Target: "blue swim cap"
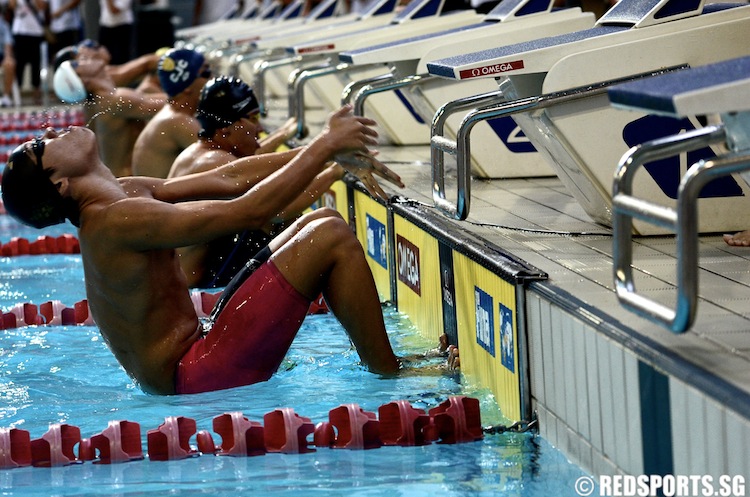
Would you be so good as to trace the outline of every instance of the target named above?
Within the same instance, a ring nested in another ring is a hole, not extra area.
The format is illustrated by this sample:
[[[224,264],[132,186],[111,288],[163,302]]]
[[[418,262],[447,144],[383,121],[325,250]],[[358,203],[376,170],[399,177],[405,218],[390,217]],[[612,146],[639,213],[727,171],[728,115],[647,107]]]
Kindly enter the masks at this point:
[[[205,60],[202,54],[194,50],[188,49],[174,49],[169,51],[161,57],[158,67],[158,76],[163,89],[172,98],[183,91],[189,86],[201,75]]]

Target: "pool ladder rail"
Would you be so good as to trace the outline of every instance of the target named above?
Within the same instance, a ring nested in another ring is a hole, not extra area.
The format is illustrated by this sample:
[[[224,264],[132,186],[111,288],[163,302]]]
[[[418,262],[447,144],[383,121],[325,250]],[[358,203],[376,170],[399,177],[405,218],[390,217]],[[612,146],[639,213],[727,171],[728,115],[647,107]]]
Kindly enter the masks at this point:
[[[170,416],[158,427],[147,432],[147,448],[149,461],[179,460],[203,454],[221,456],[254,456],[269,453],[297,454],[315,452],[317,447],[365,450],[391,445],[408,446],[466,443],[481,440],[484,436],[478,399],[464,396],[453,396],[426,412],[412,406],[405,400],[393,401],[378,407],[378,413],[365,411],[357,404],[345,404],[330,410],[328,421],[314,425],[309,418],[296,414],[292,408],[279,408],[264,415],[263,424],[249,420],[239,412],[224,413],[213,418],[213,429],[221,438],[221,444],[216,445],[210,431],[197,431],[196,421],[186,417]],[[10,469],[28,466],[43,467],[59,467],[91,461],[96,464],[114,464],[145,459],[143,452],[140,425],[134,421],[110,421],[104,431],[89,438],[82,438],[78,427],[67,424],[52,424],[42,437],[32,440],[28,431],[16,428],[0,428],[0,469]],[[196,434],[197,448],[189,444],[192,436]]]

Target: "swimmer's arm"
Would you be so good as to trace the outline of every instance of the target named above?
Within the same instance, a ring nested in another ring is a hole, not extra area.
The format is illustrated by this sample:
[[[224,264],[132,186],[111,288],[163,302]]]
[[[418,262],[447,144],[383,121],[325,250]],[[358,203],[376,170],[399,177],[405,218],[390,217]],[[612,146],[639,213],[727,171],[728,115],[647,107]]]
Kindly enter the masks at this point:
[[[160,58],[154,54],[147,54],[119,65],[112,65],[108,66],[107,71],[112,78],[116,86],[128,86],[144,77],[146,75],[156,70]]]
[[[331,114],[324,130],[301,150],[243,158],[211,171],[168,180],[151,189],[153,197],[166,202],[178,202],[188,199],[227,198],[236,197],[231,204],[231,208],[240,212],[249,209],[263,221],[261,226],[273,219],[293,202],[328,165],[329,161],[338,153],[366,152],[368,146],[376,144],[377,133],[372,127],[376,122],[368,118],[352,115],[351,106],[346,106]],[[262,173],[258,173],[258,168],[264,168]],[[249,224],[239,229],[251,228]]]
[[[243,194],[273,173],[291,161],[300,152],[299,148],[290,151],[243,158],[227,163],[219,167],[205,168],[203,171],[170,179],[154,191],[154,198],[168,202],[176,202],[194,199],[233,198]],[[203,163],[195,165],[203,170]]]
[[[186,176],[192,174],[207,172],[229,163],[236,159],[231,153],[221,149],[216,149],[204,152],[195,150],[195,147],[190,147],[179,154],[173,163],[167,177],[171,179]],[[210,199],[216,197],[206,197]]]
[[[310,207],[312,203],[318,200],[323,194],[329,190],[332,184],[343,177],[346,171],[339,164],[333,164],[316,176],[305,191],[300,195],[280,213],[277,216],[274,220],[276,222],[289,220],[304,212],[304,210]]]
[[[113,94],[102,95],[103,101],[99,104],[110,113],[116,116],[133,119],[150,119],[163,107],[166,102],[166,95],[162,94],[150,93],[146,94],[129,88],[118,88]]]
[[[296,132],[297,120],[294,118],[290,118],[287,122],[275,131],[259,141],[260,145],[261,145],[254,155],[258,155],[273,152],[280,146],[293,137]]]
[[[152,199],[140,197],[125,199],[109,207],[106,220],[99,223],[106,225],[100,231],[99,238],[104,238],[112,246],[125,248],[130,251],[140,252],[152,250],[171,249],[206,243],[221,236],[246,229],[260,229],[267,224],[263,210],[244,209],[240,212],[230,204],[234,201],[218,200],[204,200],[175,203],[162,202]]]

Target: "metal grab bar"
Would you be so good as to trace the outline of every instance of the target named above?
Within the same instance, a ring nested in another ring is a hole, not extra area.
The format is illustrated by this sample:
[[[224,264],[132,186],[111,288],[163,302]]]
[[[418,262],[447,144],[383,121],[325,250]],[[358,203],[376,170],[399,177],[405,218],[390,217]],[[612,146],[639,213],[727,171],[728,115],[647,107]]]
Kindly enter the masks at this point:
[[[392,72],[380,75],[353,81],[347,84],[342,91],[341,104],[344,105],[350,104],[354,95],[364,87],[378,82],[392,79],[394,76]]]
[[[470,173],[465,166],[458,165],[457,177],[458,185],[457,201],[455,205],[446,199],[445,192],[445,175],[444,154],[458,155],[457,143],[444,136],[445,123],[449,117],[457,112],[506,101],[502,91],[498,90],[448,102],[440,107],[433,118],[431,126],[431,137],[430,141],[432,174],[433,202],[436,207],[447,215],[460,220],[467,219],[470,206]]]
[[[345,71],[351,67],[349,64],[343,63],[334,65],[326,64],[308,68],[304,68],[298,71],[294,71],[289,77],[288,82],[289,95],[288,96],[289,116],[297,119],[297,129],[296,138],[303,138],[305,134],[306,127],[304,113],[305,108],[304,95],[304,86],[306,82],[312,79]]]
[[[681,333],[689,329],[695,318],[698,296],[698,218],[697,208],[698,196],[704,185],[715,178],[750,169],[750,155],[729,155],[719,158],[698,161],[690,167],[680,182],[675,209],[632,197],[633,178],[640,167],[644,164],[726,141],[727,135],[725,126],[710,126],[682,134],[651,141],[633,148],[622,158],[616,169],[613,190],[613,269],[616,294],[623,306],[648,319],[664,326],[676,333]],[[670,308],[637,293],[632,270],[632,248],[633,218],[663,226],[675,232],[677,243],[677,281],[675,309]]]
[[[556,105],[596,96],[605,93],[608,87],[614,85],[647,77],[655,76],[685,68],[685,66],[678,66],[664,69],[537,96],[527,97],[509,101],[501,96],[511,84],[507,79],[501,82],[499,91],[449,102],[440,108],[433,119],[431,142],[431,151],[433,198],[434,206],[454,219],[463,220],[467,218],[470,210],[470,182],[471,178],[470,139],[470,132],[478,122],[525,112],[541,110]],[[491,95],[495,95],[501,103],[477,108],[468,113],[460,124],[455,142],[443,136],[443,129],[449,113],[456,112],[451,106],[456,105],[465,109],[473,107],[468,102],[471,98],[491,100]],[[455,204],[447,199],[445,193],[445,181],[444,152],[455,154],[457,163],[457,199]],[[467,102],[464,106],[459,102]]]
[[[392,78],[388,80],[381,80],[362,87],[357,93],[354,98],[354,115],[364,116],[364,110],[365,100],[370,96],[375,94],[398,89],[409,86],[417,85],[439,78],[426,73],[424,74],[411,75],[400,78]]]
[[[268,113],[267,103],[266,105],[265,77],[266,73],[272,69],[298,63],[302,61],[302,56],[296,56],[292,57],[287,57],[269,60],[270,59],[263,60],[256,63],[253,68],[254,91],[259,102],[260,114],[265,117]]]

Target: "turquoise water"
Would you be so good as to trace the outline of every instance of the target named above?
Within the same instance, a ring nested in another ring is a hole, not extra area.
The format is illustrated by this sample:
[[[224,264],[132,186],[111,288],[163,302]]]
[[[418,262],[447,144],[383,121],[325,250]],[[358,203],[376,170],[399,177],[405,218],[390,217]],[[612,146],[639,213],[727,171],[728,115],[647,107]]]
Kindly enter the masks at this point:
[[[279,372],[267,383],[197,395],[162,397],[146,395],[138,389],[119,366],[94,327],[28,327],[0,331],[0,426],[27,429],[35,439],[44,435],[50,423],[66,423],[80,427],[83,438],[101,432],[111,419],[139,422],[146,455],[146,432],[159,426],[166,416],[183,416],[195,419],[199,430],[211,430],[213,417],[238,410],[251,420],[261,421],[264,414],[280,407],[292,407],[297,414],[311,418],[313,423],[327,420],[329,410],[346,403],[358,403],[364,410],[375,412],[380,405],[404,398],[417,408],[430,409],[452,395],[469,395],[480,399],[484,425],[503,423],[492,395],[443,370],[385,379],[364,371],[337,321],[327,314],[308,318]],[[364,451],[319,448],[315,453],[292,455],[273,454],[257,457],[219,457],[206,455],[179,461],[159,462],[146,460],[110,465],[88,463],[58,468],[23,468],[0,471],[1,495],[234,495],[252,493],[257,495],[394,496],[476,495],[541,497],[574,495],[574,481],[584,473],[542,438],[533,434],[487,435],[483,441],[464,444],[415,447],[388,447]],[[0,258],[0,307],[5,312],[16,303],[58,300],[69,306],[84,298],[80,256],[55,255]],[[398,354],[420,353],[433,346],[417,336],[407,318],[388,306],[384,310],[390,337]],[[0,242],[7,242],[12,234],[35,239],[39,232],[23,229],[0,214]],[[73,231],[69,225],[44,232],[56,235]]]

